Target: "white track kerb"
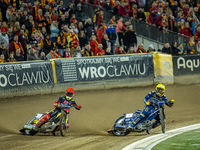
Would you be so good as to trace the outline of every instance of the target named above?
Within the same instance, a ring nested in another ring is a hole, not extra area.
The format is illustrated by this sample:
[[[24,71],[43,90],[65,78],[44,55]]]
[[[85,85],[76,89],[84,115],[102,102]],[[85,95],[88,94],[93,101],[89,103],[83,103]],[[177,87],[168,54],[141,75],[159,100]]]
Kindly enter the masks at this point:
[[[131,144],[122,149],[123,150],[151,150],[152,146],[153,147],[159,143],[167,139],[179,134],[189,131],[194,130],[200,128],[200,122],[199,124],[195,124],[193,125],[180,128],[168,131],[164,134],[160,134],[151,136],[147,138],[141,140]]]

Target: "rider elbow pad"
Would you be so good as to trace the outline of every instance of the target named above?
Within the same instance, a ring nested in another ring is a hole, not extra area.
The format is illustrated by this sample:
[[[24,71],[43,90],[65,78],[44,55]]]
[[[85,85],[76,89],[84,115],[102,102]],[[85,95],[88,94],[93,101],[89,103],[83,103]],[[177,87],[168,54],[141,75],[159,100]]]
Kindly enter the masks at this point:
[[[59,105],[56,101],[54,104],[55,107],[60,107],[57,105]]]

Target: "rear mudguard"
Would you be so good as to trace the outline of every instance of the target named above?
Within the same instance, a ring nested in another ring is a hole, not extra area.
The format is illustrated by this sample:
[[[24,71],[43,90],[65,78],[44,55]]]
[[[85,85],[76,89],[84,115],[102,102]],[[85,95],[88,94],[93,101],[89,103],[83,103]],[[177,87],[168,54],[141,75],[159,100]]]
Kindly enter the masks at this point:
[[[33,130],[33,125],[37,123],[42,117],[48,113],[48,112],[44,113],[39,113],[36,115],[30,118],[27,122],[23,127],[23,128],[19,130],[22,134],[27,135],[35,135],[37,132]],[[55,124],[57,124],[58,121],[59,123],[60,116],[60,112],[58,115],[53,117],[47,122],[41,126],[39,132],[46,133],[51,132],[51,131],[48,127],[48,129],[49,130],[45,131],[46,129],[44,128],[48,126],[49,127],[50,127],[52,123],[54,125],[52,129],[53,131],[57,129],[55,128],[57,128]],[[54,128],[56,129],[53,129]]]
[[[119,117],[114,123],[109,130],[106,131],[109,133],[111,133],[118,136],[124,136],[130,133],[130,132],[125,129],[128,127],[129,123],[133,121],[136,117],[140,115],[141,111],[140,110],[136,110],[136,112],[132,113],[126,113],[122,116]]]

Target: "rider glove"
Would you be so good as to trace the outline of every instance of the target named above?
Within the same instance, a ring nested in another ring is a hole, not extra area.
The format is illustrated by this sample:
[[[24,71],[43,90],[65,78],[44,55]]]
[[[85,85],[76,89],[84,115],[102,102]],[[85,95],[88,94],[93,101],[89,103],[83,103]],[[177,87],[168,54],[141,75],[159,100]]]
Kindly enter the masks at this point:
[[[83,107],[80,105],[76,105],[75,109],[76,108],[78,110],[79,110]]]
[[[152,102],[146,102],[147,107],[148,106],[152,105]]]
[[[175,100],[172,99],[170,102],[170,103],[174,103]]]

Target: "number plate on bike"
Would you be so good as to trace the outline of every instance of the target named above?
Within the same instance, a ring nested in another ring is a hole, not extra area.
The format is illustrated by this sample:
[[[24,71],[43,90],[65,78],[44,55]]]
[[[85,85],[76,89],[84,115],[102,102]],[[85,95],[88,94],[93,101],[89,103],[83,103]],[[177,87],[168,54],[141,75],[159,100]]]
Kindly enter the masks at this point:
[[[37,121],[38,120],[42,117],[43,114],[38,113],[36,117]]]
[[[129,113],[131,114],[126,114],[126,118],[129,118],[133,116],[133,113]]]

